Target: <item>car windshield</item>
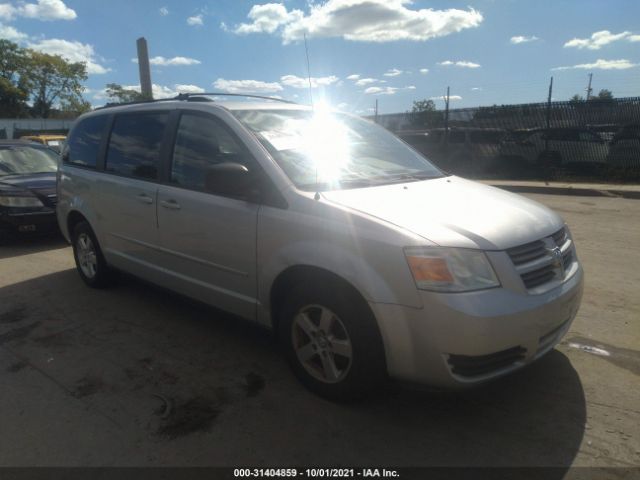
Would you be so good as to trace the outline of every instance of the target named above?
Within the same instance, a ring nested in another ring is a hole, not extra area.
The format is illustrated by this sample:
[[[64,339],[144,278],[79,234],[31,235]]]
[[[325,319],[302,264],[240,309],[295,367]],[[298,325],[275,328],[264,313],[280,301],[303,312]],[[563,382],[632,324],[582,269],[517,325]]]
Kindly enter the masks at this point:
[[[0,176],[27,174],[46,173],[55,172],[57,168],[57,155],[52,150],[45,148],[35,148],[30,146],[14,145],[0,145]]]
[[[386,130],[370,122],[348,115],[323,111],[295,110],[239,110],[232,112],[247,128],[251,130],[297,187],[304,190],[332,190],[419,180],[442,177],[443,173],[422,156]]]

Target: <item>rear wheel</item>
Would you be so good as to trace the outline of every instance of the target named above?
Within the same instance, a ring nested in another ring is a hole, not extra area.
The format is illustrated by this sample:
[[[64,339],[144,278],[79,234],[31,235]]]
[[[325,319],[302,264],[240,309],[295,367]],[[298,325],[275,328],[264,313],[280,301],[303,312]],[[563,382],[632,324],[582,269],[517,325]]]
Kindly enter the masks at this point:
[[[380,384],[385,376],[385,362],[382,341],[374,318],[365,302],[353,293],[339,288],[301,285],[293,288],[283,306],[279,322],[280,336],[286,356],[295,374],[306,387],[323,397],[335,400],[347,400],[361,397]]]
[[[85,220],[76,224],[73,230],[72,243],[77,270],[84,282],[89,286],[93,288],[102,288],[112,284],[114,276],[105,261],[94,233],[89,225]]]

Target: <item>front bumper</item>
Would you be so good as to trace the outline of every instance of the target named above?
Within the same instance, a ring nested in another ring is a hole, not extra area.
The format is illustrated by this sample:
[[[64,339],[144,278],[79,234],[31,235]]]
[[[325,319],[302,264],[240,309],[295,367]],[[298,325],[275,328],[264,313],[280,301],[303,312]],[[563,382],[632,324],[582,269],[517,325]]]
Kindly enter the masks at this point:
[[[58,225],[55,210],[46,208],[42,210],[29,212],[3,211],[0,212],[0,231],[7,234],[46,234],[58,231]]]
[[[391,304],[369,303],[379,325],[385,346],[388,373],[392,378],[444,387],[461,387],[480,383],[499,377],[535,361],[554,347],[567,332],[578,311],[583,292],[583,271],[580,264],[572,276],[555,288],[543,294],[533,295],[501,288],[467,293],[448,294],[420,291],[424,307],[420,309]]]

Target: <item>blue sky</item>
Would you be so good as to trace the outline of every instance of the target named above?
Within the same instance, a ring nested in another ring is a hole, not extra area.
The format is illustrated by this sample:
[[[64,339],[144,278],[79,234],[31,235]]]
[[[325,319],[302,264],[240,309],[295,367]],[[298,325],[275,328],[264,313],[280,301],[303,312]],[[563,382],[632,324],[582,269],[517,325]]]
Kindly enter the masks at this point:
[[[365,114],[369,114],[377,98],[381,113],[407,111],[415,99],[434,98],[439,107],[447,86],[451,86],[452,108],[546,100],[549,77],[554,76],[554,99],[564,100],[576,93],[584,94],[589,73],[593,73],[593,89],[609,88],[617,96],[640,96],[640,2],[636,0],[470,0],[459,1],[355,0],[276,1],[210,0],[153,1],[149,0],[0,0],[0,36],[49,53],[57,53],[75,61],[87,61],[90,73],[86,98],[96,106],[104,103],[104,86],[112,82],[128,86],[138,85],[135,39],[145,35],[153,61],[152,76],[156,96],[167,96],[179,91],[224,91],[276,95],[308,104],[309,94],[303,32],[308,38],[314,100],[322,99],[345,110]]]

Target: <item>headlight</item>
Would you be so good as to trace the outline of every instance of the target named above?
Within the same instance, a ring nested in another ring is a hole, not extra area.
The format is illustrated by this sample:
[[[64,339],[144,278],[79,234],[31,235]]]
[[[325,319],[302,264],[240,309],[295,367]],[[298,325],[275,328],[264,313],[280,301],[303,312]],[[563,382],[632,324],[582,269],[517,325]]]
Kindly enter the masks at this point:
[[[419,289],[446,292],[461,292],[492,288],[501,286],[490,263],[486,256],[482,251],[466,249],[435,247],[407,247],[404,251],[410,270]]]
[[[43,203],[37,198],[33,196],[6,196],[0,195],[0,206],[18,208],[41,207],[43,206]]]

